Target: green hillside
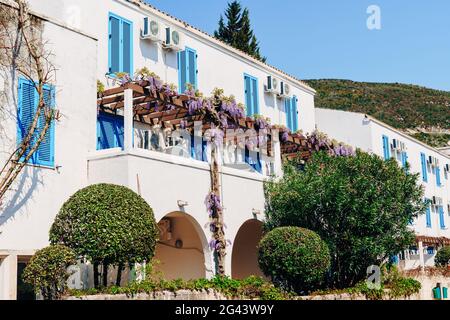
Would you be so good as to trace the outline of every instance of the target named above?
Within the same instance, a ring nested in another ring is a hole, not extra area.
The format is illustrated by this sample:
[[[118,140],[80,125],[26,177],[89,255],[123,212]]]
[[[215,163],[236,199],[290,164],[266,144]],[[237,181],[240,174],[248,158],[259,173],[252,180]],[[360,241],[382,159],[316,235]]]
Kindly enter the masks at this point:
[[[446,129],[450,129],[450,92],[436,90],[414,85],[391,83],[378,83],[356,82],[348,80],[323,79],[305,81],[317,91],[316,102],[316,107],[366,113],[400,130],[437,127]],[[425,142],[431,143],[435,146],[443,146],[448,139],[448,135],[430,135],[421,133],[413,135]]]

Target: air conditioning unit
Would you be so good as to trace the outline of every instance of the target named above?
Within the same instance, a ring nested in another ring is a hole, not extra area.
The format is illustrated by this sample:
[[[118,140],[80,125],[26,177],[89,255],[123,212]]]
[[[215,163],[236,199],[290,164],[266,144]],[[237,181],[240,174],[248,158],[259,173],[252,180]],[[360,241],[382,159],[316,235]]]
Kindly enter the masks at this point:
[[[282,81],[280,85],[280,91],[278,95],[281,98],[287,98],[289,97],[291,92],[289,84],[286,83]]]
[[[161,36],[161,26],[159,22],[155,20],[148,17],[144,17],[143,28],[141,34],[141,38],[143,39],[147,39],[155,42],[159,42],[162,41]]]
[[[442,198],[434,196],[432,198],[432,205],[437,206],[442,206],[443,203]]]
[[[183,40],[182,35],[180,32],[169,27],[166,27],[165,39],[163,42],[163,48],[167,50],[177,51],[181,51],[184,50],[183,45]]]
[[[432,167],[438,167],[439,165],[439,161],[436,157],[430,156],[429,156],[428,160],[428,164]]]
[[[265,92],[275,94],[279,94],[280,92],[280,83],[278,79],[273,77],[273,76],[268,75],[270,76],[267,76],[267,81],[265,85]]]
[[[165,242],[165,241],[169,241],[172,239],[171,224],[171,220],[167,218],[163,218],[158,224],[159,232],[159,240]]]

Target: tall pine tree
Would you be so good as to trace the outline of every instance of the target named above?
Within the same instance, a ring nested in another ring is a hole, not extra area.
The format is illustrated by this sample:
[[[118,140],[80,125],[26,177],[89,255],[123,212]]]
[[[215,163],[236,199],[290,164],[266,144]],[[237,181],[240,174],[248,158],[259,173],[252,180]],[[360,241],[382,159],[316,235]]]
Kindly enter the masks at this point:
[[[225,12],[225,16],[228,22],[225,24],[223,15],[220,17],[218,30],[214,32],[214,36],[218,39],[221,40],[230,45],[245,52],[259,60],[265,62],[266,58],[261,56],[260,51],[259,44],[255,35],[251,27],[249,15],[249,11],[246,7],[243,11],[239,1],[235,1],[228,3],[228,7]]]

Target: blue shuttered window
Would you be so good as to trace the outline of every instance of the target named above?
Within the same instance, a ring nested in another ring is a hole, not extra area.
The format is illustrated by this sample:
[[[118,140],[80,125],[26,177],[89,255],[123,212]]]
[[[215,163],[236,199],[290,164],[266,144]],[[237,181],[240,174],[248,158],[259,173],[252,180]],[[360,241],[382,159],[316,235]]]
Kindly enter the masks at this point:
[[[197,73],[198,75],[197,62],[198,56],[195,50],[190,48],[186,48],[185,50],[178,53],[178,61],[179,83],[179,87],[180,93],[184,93],[186,90],[186,84],[190,84],[195,88],[193,89],[198,89],[198,80]]]
[[[401,159],[402,167],[405,168],[406,171],[408,157],[406,152],[404,150],[401,154]]]
[[[286,116],[287,126],[292,132],[296,132],[298,129],[298,112],[297,103],[297,99],[294,95],[294,97],[285,99],[285,108]]]
[[[427,174],[427,170],[426,155],[423,153],[420,154],[421,160],[422,175],[422,179],[425,183],[426,182],[428,181]]]
[[[20,144],[27,136],[39,103],[39,96],[33,82],[24,78],[20,78],[18,88],[18,103],[17,126],[17,143]],[[42,166],[53,167],[54,165],[54,139],[55,133],[54,122],[53,119],[46,133],[38,148],[28,162],[34,164]],[[46,122],[44,110],[42,110],[38,120],[38,122],[26,154],[34,146],[40,134],[45,126]],[[53,86],[47,85],[43,85],[43,97],[46,107],[55,108],[55,91]],[[20,160],[24,161],[25,156]]]
[[[193,135],[191,135],[191,157],[194,159],[206,162],[207,160],[207,141],[202,139],[202,137],[197,137]]]
[[[382,136],[383,147],[383,151],[384,159],[386,160],[390,159],[390,153],[389,138],[385,135]]]
[[[254,170],[260,173],[262,173],[262,166],[259,152],[254,151],[250,151],[246,146],[245,151],[245,162],[251,166]]]
[[[431,216],[431,210],[429,202],[429,199],[425,199],[426,203],[427,203],[426,212],[426,226],[427,228],[431,228],[432,227]]]
[[[441,229],[445,229],[444,211],[444,210],[443,206],[439,206],[438,209],[439,216],[440,226]]]
[[[109,64],[109,73],[124,72],[131,74],[133,73],[133,23],[110,12],[109,17],[109,37],[108,42],[109,58],[108,56]]]
[[[101,150],[119,147],[123,149],[124,141],[124,126],[123,117],[111,115],[104,113],[100,113],[97,118],[97,150]]]
[[[440,168],[438,167],[435,168],[436,182],[436,184],[439,188],[441,185],[441,179]]]
[[[246,111],[247,116],[251,116],[259,113],[258,89],[258,81],[256,78],[246,74],[244,74],[245,97]]]

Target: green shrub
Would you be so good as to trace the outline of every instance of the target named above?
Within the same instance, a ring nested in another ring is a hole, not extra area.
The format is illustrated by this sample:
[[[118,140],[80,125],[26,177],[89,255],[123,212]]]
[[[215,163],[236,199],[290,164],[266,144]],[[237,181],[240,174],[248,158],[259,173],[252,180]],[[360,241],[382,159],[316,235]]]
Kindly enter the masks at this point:
[[[327,285],[331,288],[346,288],[354,286],[366,277],[366,270],[369,265],[380,265],[387,259],[415,242],[415,236],[409,227],[409,222],[425,212],[426,205],[423,200],[423,191],[418,180],[418,173],[410,174],[393,159],[386,161],[378,156],[358,151],[353,157],[334,157],[322,152],[316,152],[304,166],[294,160],[286,165],[282,179],[265,183],[266,201],[267,229],[286,226],[296,226],[306,228],[315,232],[327,243],[331,253],[332,262]]]
[[[450,262],[450,246],[446,246],[438,250],[438,251],[435,257],[435,262],[436,266],[441,267],[445,267],[449,266]]]
[[[292,295],[276,287],[271,283],[266,281],[260,277],[252,276],[242,280],[234,279],[222,276],[217,276],[211,279],[200,279],[185,281],[181,279],[169,280],[149,278],[142,281],[135,281],[124,287],[113,286],[108,288],[104,288],[100,291],[84,290],[70,290],[71,295],[78,297],[84,295],[93,295],[102,293],[107,294],[125,294],[132,296],[138,293],[145,293],[150,294],[155,292],[168,291],[175,292],[179,290],[187,290],[196,291],[207,290],[205,291],[213,290],[229,298],[248,299],[273,300],[285,300]]]
[[[293,290],[299,293],[307,291],[320,284],[330,266],[330,255],[328,247],[324,241],[314,232],[307,229],[296,227],[281,227],[273,230],[263,237],[260,243],[259,252],[259,263],[261,268],[265,275],[271,277],[274,283],[281,286],[286,289]]]
[[[31,285],[35,288],[36,293],[41,293],[46,300],[51,300],[58,299],[64,292],[66,288],[66,284],[67,280],[70,275],[66,269],[71,265],[76,264],[76,256],[73,250],[62,245],[53,245],[40,250],[32,257],[29,263],[26,267],[23,274],[23,278],[25,282]]]
[[[106,271],[108,265],[117,265],[122,267],[129,263],[148,261],[152,259],[158,237],[158,230],[151,207],[146,203],[144,199],[128,188],[121,186],[109,184],[97,184],[85,188],[77,192],[63,205],[50,230],[50,240],[52,244],[60,243],[72,248],[80,256],[85,257],[94,263],[94,267],[96,287],[98,286],[97,266],[102,263]],[[103,285],[107,286],[105,273],[104,272]],[[120,284],[120,272],[116,281]]]

